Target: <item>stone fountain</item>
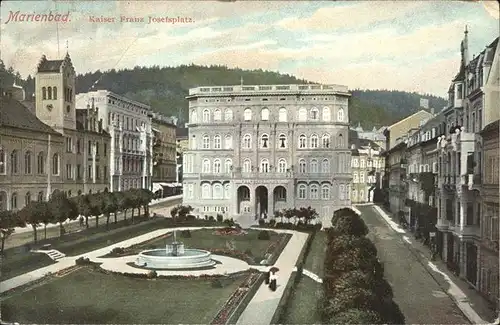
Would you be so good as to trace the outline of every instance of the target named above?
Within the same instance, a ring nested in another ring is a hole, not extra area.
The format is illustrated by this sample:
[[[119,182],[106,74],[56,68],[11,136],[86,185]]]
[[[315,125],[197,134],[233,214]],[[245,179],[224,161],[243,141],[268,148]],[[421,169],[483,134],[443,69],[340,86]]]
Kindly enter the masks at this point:
[[[138,256],[135,262],[135,265],[151,269],[193,269],[211,267],[217,263],[211,259],[211,253],[208,251],[196,249],[185,249],[183,242],[177,241],[176,230],[173,230],[173,243],[167,244],[165,249],[157,249],[142,251]]]

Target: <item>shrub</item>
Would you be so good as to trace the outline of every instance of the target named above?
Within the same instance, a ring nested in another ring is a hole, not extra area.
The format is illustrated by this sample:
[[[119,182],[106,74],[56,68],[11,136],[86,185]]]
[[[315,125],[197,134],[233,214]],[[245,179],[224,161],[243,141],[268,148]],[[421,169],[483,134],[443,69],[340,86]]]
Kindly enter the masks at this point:
[[[181,233],[181,237],[186,238],[191,238],[192,236],[191,232],[189,231],[191,230],[183,230]]]
[[[205,220],[209,220],[209,216],[207,215],[204,216]]]
[[[258,222],[260,226],[264,226],[266,223],[264,219],[260,218]]]
[[[331,231],[338,234],[350,235],[359,237],[368,235],[369,230],[365,223],[362,219],[357,213],[352,210],[348,208],[345,208],[335,211],[334,215],[331,221],[332,223]]]
[[[269,222],[269,226],[272,227],[274,227],[276,224],[276,220],[275,219],[271,219]]]
[[[115,255],[119,255],[123,254],[125,250],[124,249],[123,247],[116,247],[114,248],[113,248],[111,252],[110,253],[110,254]]]
[[[214,220],[216,219],[212,216],[208,216],[208,220],[212,222],[216,221]]]
[[[191,221],[193,221],[197,219],[195,215],[187,215],[186,218],[186,220]]]
[[[89,258],[81,257],[75,260],[75,265],[89,265],[90,263],[90,262]]]
[[[379,324],[383,323],[379,314],[371,310],[366,310],[355,308],[349,309],[345,311],[333,316],[334,317],[329,318],[328,323],[331,324]]]
[[[221,214],[217,214],[216,218],[217,222],[223,222],[223,215]]]
[[[147,273],[147,278],[152,279],[157,278],[158,275],[156,271],[152,270]]]
[[[231,217],[231,219],[225,219],[223,222],[229,227],[235,226],[234,225],[234,221]]]
[[[247,248],[244,252],[245,254],[249,256],[253,256],[253,254],[250,248]]]
[[[258,237],[259,240],[270,240],[270,235],[268,231],[267,230],[263,230],[259,232]]]

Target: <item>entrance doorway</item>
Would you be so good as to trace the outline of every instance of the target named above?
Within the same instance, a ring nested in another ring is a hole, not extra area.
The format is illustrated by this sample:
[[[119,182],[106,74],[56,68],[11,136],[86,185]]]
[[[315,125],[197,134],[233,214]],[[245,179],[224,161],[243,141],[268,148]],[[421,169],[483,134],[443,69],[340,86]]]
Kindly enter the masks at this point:
[[[466,277],[469,282],[476,287],[477,283],[477,247],[472,243],[467,243],[466,246],[466,257],[467,261],[466,268]]]
[[[237,214],[246,213],[250,212],[250,208],[249,204],[250,200],[250,189],[246,186],[240,186],[237,190]]]
[[[259,218],[264,217],[269,213],[268,210],[268,189],[264,186],[258,186],[255,191],[256,199],[256,208],[255,210],[258,215]]]

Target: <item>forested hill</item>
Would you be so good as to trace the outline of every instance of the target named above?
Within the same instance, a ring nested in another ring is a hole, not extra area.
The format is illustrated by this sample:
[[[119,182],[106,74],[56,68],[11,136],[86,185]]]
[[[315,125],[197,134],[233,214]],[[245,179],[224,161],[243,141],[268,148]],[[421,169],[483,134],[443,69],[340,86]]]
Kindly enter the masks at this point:
[[[229,68],[222,66],[181,65],[176,67],[135,67],[134,69],[112,70],[104,72],[98,71],[77,76],[77,93],[89,91],[94,83],[98,81],[94,89],[106,89],[132,99],[151,105],[154,111],[160,112],[165,114],[179,116],[181,121],[185,121],[187,114],[187,108],[188,104],[185,97],[188,93],[189,88],[208,85],[218,86],[240,84],[242,77],[245,84],[279,84],[312,83],[287,74],[260,70],[246,70]],[[350,102],[350,119],[353,125],[360,122],[363,127],[368,128],[375,126],[389,125],[398,120],[413,113],[419,109],[420,97],[428,98],[431,106],[440,109],[445,105],[444,99],[428,95],[424,96],[418,94],[399,91],[373,90],[353,90]],[[0,70],[2,82],[10,83],[14,80],[16,73],[11,68],[7,69],[0,60]],[[30,76],[24,80],[17,74],[17,83],[25,87],[27,95],[31,96],[34,89],[34,79]]]

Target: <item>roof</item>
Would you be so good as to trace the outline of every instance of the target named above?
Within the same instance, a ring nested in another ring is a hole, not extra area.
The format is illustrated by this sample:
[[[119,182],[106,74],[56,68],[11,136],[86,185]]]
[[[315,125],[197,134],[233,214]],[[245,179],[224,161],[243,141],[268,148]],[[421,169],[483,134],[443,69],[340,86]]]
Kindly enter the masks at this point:
[[[484,135],[492,133],[493,134],[494,132],[499,133],[500,124],[500,120],[497,120],[493,122],[484,127],[479,133],[482,135]]]
[[[465,79],[465,67],[463,63],[460,64],[460,69],[459,71],[452,81],[452,82],[461,81]]]
[[[387,127],[386,131],[391,129],[395,126],[401,123],[406,121],[411,118],[420,114],[423,112],[428,113],[425,115],[429,115],[432,116],[432,112],[431,114],[429,111],[421,109],[413,114]]]
[[[359,153],[359,149],[361,149],[364,147],[370,147],[375,150],[381,150],[381,147],[373,141],[369,139],[359,138],[359,135],[357,131],[352,129],[349,129],[349,144],[350,148],[354,144],[355,148],[351,150],[351,154],[354,155],[358,155]]]
[[[36,102],[28,100],[24,100],[20,102],[25,106],[34,114],[36,114],[36,110],[35,103]]]
[[[63,60],[42,60],[39,65],[38,68],[38,72],[59,72],[60,70],[60,68],[63,62]]]
[[[488,51],[485,59],[484,62],[492,62],[494,58],[497,46],[498,46],[499,39],[498,37],[487,47],[492,48],[492,51]]]
[[[14,99],[7,97],[0,97],[0,124],[2,127],[6,126],[16,128],[29,130],[33,131],[54,134],[59,134],[54,130],[50,127],[39,120],[29,109],[20,102]]]
[[[176,128],[176,137],[179,138],[183,138],[183,137],[187,138],[189,133],[188,130],[188,128]]]
[[[403,141],[399,143],[392,148],[388,150],[383,152],[383,155],[387,155],[400,150],[406,147],[407,146],[406,142]]]

